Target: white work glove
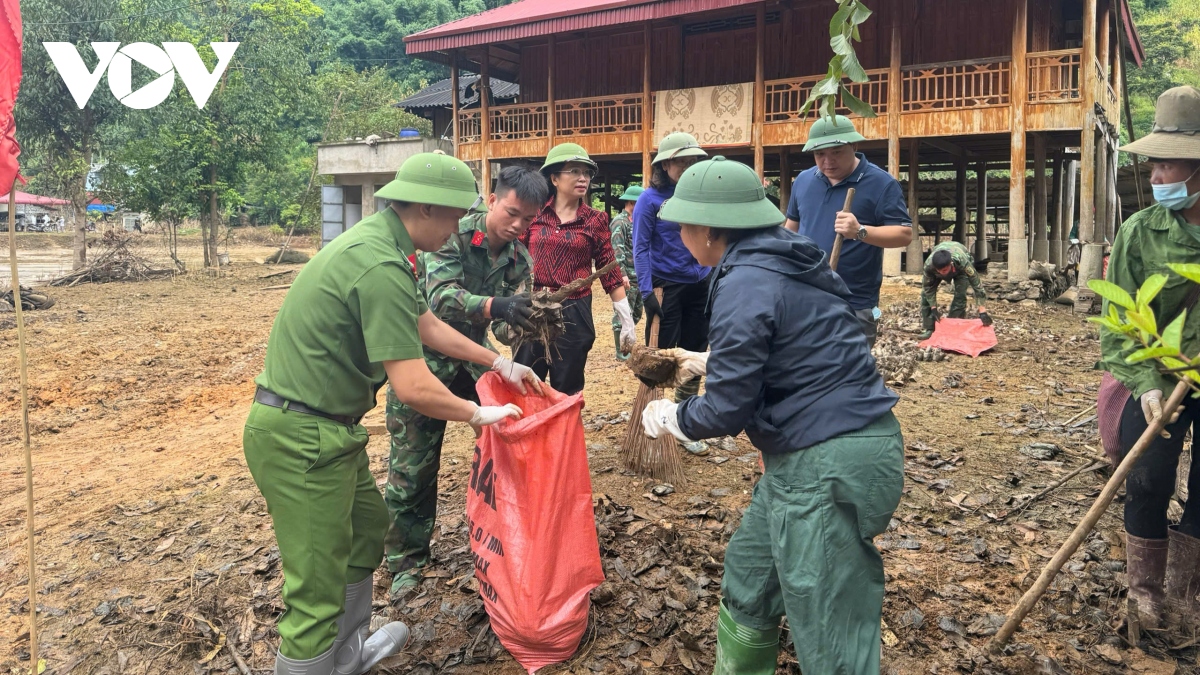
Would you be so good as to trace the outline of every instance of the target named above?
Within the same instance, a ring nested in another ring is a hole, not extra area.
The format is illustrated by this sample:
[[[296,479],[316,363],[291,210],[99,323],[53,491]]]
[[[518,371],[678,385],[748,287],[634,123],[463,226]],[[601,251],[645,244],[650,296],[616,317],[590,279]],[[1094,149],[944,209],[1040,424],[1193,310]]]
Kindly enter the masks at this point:
[[[677,416],[678,404],[665,399],[660,399],[648,403],[641,416],[645,435],[655,440],[662,434],[668,432],[681,442],[686,443],[694,442],[693,440],[685,436],[678,425]]]
[[[1156,389],[1144,392],[1139,400],[1147,425],[1151,424],[1156,420],[1162,417],[1162,400],[1163,394],[1162,390]],[[1172,424],[1178,421],[1183,405],[1178,405],[1171,418],[1167,424]],[[1171,438],[1170,433],[1164,429],[1161,433],[1162,438]]]
[[[509,403],[503,406],[477,406],[472,418],[469,420],[469,424],[477,429],[484,426],[489,426],[507,418],[520,419],[524,412],[517,405]]]
[[[620,341],[622,352],[627,353],[631,351],[636,341],[636,328],[628,298],[624,298],[613,304],[621,325]]]
[[[526,394],[525,383],[529,383],[536,394],[542,395],[542,382],[535,372],[527,366],[519,364],[504,356],[498,356],[492,364],[491,370],[498,373],[512,386],[522,393]]]
[[[709,352],[698,353],[679,348],[671,348],[658,351],[658,355],[672,358],[676,361],[677,367],[675,377],[662,385],[665,387],[678,387],[696,377],[705,375]]]

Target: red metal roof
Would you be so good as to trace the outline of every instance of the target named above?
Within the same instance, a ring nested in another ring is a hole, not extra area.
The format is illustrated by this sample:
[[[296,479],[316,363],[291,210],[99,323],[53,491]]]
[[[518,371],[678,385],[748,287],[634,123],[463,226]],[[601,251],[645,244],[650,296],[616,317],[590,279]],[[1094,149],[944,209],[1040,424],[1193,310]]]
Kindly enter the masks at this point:
[[[21,205],[58,206],[70,204],[69,200],[60,199],[51,197],[36,195],[20,191],[16,191],[16,204]],[[9,195],[5,194],[0,197],[0,202],[7,205]]]
[[[1141,67],[1145,58],[1144,49],[1127,0],[1123,0],[1120,4],[1121,22],[1124,27],[1126,40],[1130,48],[1130,55],[1138,67]]]
[[[467,17],[404,37],[407,54],[411,55],[534,37],[622,24],[637,23],[714,10],[753,4],[758,0],[580,0],[568,3],[558,0],[520,0],[515,3]]]

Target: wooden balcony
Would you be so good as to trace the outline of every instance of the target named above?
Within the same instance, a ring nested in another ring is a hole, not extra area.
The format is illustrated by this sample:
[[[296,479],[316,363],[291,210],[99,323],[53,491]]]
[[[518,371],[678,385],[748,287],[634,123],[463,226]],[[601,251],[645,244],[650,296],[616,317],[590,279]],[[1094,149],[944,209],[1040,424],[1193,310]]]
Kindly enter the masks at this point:
[[[898,83],[889,68],[868,71],[868,81],[847,85],[852,94],[871,104],[878,117],[858,120],[859,131],[869,140],[887,140],[890,120],[896,117],[901,137],[910,138],[1009,133],[1012,122],[1013,61],[1009,56],[995,58],[908,66],[900,69]],[[642,93],[554,101],[554,119],[550,125],[548,102],[493,107],[488,110],[488,155],[493,159],[544,156],[554,142],[572,141],[581,143],[595,155],[625,155],[642,153],[644,104]],[[1115,93],[1098,59],[1083,74],[1081,49],[1027,53],[1025,60],[1028,93],[1025,99],[1026,131],[1081,130],[1084,118],[1084,77],[1094,77],[1097,102],[1111,119],[1119,119]],[[763,147],[803,145],[816,113],[799,114],[811,90],[823,75],[765,81],[761,118]],[[460,110],[458,124],[458,155],[465,160],[480,160],[482,127],[480,109]],[[847,107],[839,104],[838,113],[853,116]],[[892,87],[899,87],[899,96],[892,99]]]

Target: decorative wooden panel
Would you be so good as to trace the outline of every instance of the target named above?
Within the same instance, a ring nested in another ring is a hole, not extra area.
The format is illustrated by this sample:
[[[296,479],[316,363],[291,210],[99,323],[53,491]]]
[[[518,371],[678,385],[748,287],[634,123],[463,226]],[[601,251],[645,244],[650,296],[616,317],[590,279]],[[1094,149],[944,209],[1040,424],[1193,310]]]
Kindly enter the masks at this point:
[[[902,73],[903,87],[903,111],[945,110],[1005,106],[1009,105],[1010,93],[1010,61],[1007,56],[1003,58],[956,62],[906,67]]]
[[[765,119],[767,123],[796,121],[800,119],[799,112],[810,94],[812,89],[824,76],[818,75],[806,77],[770,81],[766,83],[766,115]],[[851,94],[871,104],[877,115],[887,114],[889,70],[885,69],[868,71],[869,82],[861,83],[846,82],[846,86]],[[853,116],[848,108],[839,103],[838,114]],[[810,110],[804,118],[815,118],[816,113]]]
[[[547,117],[548,103],[533,103],[493,107],[489,108],[491,140],[510,140],[540,138],[544,138],[548,135]]]
[[[1027,54],[1028,72],[1028,101],[1033,102],[1078,102],[1081,97],[1080,67],[1082,52],[1078,49]]]
[[[464,110],[459,112],[459,139],[460,143],[478,143],[481,138],[481,111],[478,109]]]
[[[594,134],[609,134],[642,131],[642,94],[631,94],[624,96],[583,98],[556,102],[556,137],[565,137]]]

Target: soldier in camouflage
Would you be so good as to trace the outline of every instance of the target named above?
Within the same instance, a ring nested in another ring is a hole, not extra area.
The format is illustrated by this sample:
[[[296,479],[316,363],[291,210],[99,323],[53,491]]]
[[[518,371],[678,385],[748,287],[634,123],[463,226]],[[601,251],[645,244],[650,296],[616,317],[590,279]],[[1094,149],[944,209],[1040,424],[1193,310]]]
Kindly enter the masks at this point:
[[[610,220],[611,243],[623,275],[623,282],[626,289],[637,288],[637,277],[634,268],[632,241],[632,213],[638,197],[644,189],[638,185],[630,185],[619,198],[623,204],[623,209]],[[617,359],[624,361],[629,355],[622,353],[620,333],[621,329],[620,316],[614,312],[612,322]],[[640,293],[630,293],[626,295],[630,301],[634,323],[639,322],[642,315],[642,303]]]
[[[954,294],[949,314],[950,318],[966,318],[966,298],[968,283],[973,290],[980,318],[985,325],[991,325],[992,321],[985,308],[987,296],[970,254],[963,244],[949,240],[936,246],[926,262],[920,304],[920,311],[924,331],[920,339],[927,339],[932,335],[936,321],[941,318],[936,305],[937,289],[942,281],[953,282]]]
[[[529,252],[519,240],[548,198],[548,185],[539,172],[512,166],[501,171],[494,193],[488,197],[486,213],[471,213],[461,220],[459,229],[438,252],[421,254],[416,260],[418,281],[432,313],[473,341],[495,351],[487,336],[489,323],[497,340],[510,345],[512,323],[526,327],[532,310],[528,290],[532,268]],[[436,517],[438,472],[446,422],[424,416],[399,402],[389,386],[387,393],[387,427],[391,438],[388,483],[384,493],[391,523],[385,542],[386,562],[393,576],[392,597],[397,598],[420,585],[420,570],[430,562],[430,542]],[[475,383],[487,369],[425,348],[424,357],[431,372],[457,396],[478,401]]]

